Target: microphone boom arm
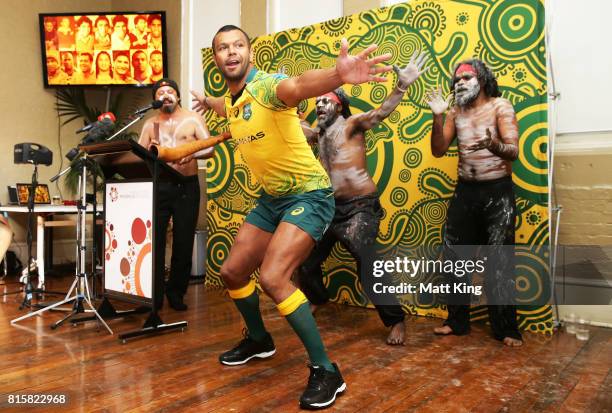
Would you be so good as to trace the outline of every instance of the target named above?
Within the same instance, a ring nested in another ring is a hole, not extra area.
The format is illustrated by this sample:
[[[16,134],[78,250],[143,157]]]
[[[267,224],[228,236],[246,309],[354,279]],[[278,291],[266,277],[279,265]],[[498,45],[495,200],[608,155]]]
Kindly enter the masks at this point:
[[[133,119],[118,131],[113,134],[113,135],[106,139],[106,141],[109,141],[113,139],[119,135],[131,126],[140,120],[145,116],[145,113],[140,113],[142,114],[139,114]],[[72,167],[70,164],[69,166],[50,179],[50,182],[54,182],[61,177],[70,171]],[[80,155],[81,151],[79,151]]]

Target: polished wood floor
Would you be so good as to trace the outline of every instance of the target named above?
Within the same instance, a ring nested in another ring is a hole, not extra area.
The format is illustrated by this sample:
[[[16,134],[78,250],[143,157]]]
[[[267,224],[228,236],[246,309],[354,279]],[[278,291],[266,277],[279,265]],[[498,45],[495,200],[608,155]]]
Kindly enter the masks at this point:
[[[161,312],[164,322],[187,320],[190,326],[183,332],[170,332],[121,344],[116,335],[142,326],[143,316],[111,321],[113,336],[93,323],[75,326],[66,325],[52,331],[48,326],[61,317],[62,313],[47,313],[12,326],[8,321],[24,313],[18,310],[19,295],[0,297],[0,410],[31,411],[31,406],[9,407],[8,395],[61,393],[68,396],[69,404],[61,407],[38,407],[34,411],[125,412],[129,411],[212,412],[290,412],[299,410],[297,401],[307,380],[306,356],[298,339],[267,298],[262,302],[264,317],[277,346],[277,353],[273,358],[236,367],[224,367],[217,362],[218,354],[234,345],[240,337],[242,325],[233,303],[220,291],[206,291],[202,285],[190,286],[187,301],[190,309],[184,314],[166,308]],[[489,336],[487,326],[477,324],[469,337],[437,337],[430,333],[440,320],[413,317],[408,320],[407,346],[392,348],[384,344],[385,332],[374,311],[329,304],[317,313],[317,319],[326,345],[333,360],[339,364],[348,386],[347,391],[329,411],[350,412],[612,412],[612,329],[591,328],[591,339],[585,343],[563,332],[551,337],[525,334],[525,346],[519,349],[505,348]],[[0,286],[0,292],[14,290],[16,285]],[[68,280],[63,280],[50,288],[61,288]]]

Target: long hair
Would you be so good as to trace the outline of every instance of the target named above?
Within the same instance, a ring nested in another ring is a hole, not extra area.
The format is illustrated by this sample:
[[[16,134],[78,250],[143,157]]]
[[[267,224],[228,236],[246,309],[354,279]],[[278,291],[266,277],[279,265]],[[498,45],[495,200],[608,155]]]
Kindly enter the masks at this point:
[[[109,53],[105,51],[100,51],[96,57],[95,65],[96,67],[95,72],[96,70],[96,78],[97,78],[99,73],[98,62],[101,55],[104,54],[108,57],[109,61],[109,74],[112,79],[113,75],[112,61],[113,62]]]
[[[495,76],[489,67],[482,61],[478,59],[469,59],[458,63],[454,68],[452,77],[450,83],[450,89],[454,95],[456,81],[455,76],[457,70],[461,64],[467,64],[472,66],[475,70],[477,74],[477,78],[485,93],[489,97],[497,97],[501,96]]]
[[[351,116],[352,114],[350,110],[350,101],[348,96],[344,90],[341,87],[334,90],[333,93],[337,95],[341,103],[342,108],[341,113],[341,114],[345,119]]]

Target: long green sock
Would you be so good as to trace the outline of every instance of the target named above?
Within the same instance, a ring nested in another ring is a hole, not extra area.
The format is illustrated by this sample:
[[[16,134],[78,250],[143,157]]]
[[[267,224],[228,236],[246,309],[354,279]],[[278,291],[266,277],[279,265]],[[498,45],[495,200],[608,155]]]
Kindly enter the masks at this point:
[[[327,355],[323,343],[307,300],[303,293],[298,289],[281,303],[277,305],[280,313],[285,316],[291,326],[300,338],[307,351],[310,361],[312,365],[322,366],[329,371],[336,371]]]
[[[259,297],[255,288],[255,283],[252,279],[247,286],[237,290],[229,290],[229,294],[242,316],[249,332],[249,336],[256,341],[262,341],[266,336],[268,334],[265,328],[259,306]]]

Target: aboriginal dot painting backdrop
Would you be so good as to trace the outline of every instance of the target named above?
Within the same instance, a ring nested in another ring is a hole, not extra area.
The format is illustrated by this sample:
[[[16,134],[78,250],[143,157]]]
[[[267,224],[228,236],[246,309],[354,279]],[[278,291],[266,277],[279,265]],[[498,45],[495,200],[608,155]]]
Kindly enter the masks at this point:
[[[379,44],[379,53],[392,53],[391,63],[405,66],[416,49],[425,50],[430,56],[431,69],[413,85],[400,105],[384,122],[367,134],[367,153],[369,170],[378,186],[384,211],[378,239],[379,247],[388,252],[418,246],[440,244],[447,208],[457,179],[457,151],[455,145],[443,159],[433,158],[430,151],[431,111],[423,100],[426,90],[440,85],[447,94],[453,65],[459,60],[475,56],[487,62],[496,74],[504,97],[512,102],[516,110],[520,129],[520,159],[513,164],[519,215],[517,222],[516,242],[526,246],[526,252],[517,254],[517,286],[520,301],[540,295],[546,287],[541,276],[549,271],[545,254],[532,254],[534,250],[548,245],[547,180],[547,104],[543,1],[456,0],[452,1],[417,1],[369,11],[318,24],[259,37],[253,40],[254,62],[257,68],[266,71],[297,75],[309,69],[331,67],[334,63],[342,37],[347,37],[353,54],[373,43]],[[245,216],[254,205],[260,187],[231,141],[217,147],[214,158],[208,162],[208,266],[207,283],[221,286],[219,267],[227,257],[235,235]],[[337,245],[324,266],[326,281],[334,301],[359,306],[369,305],[358,284],[354,261],[345,249]],[[395,84],[395,74],[386,83],[344,86],[350,97],[353,113],[367,111],[380,105]],[[552,312],[550,306],[521,308],[520,327],[535,332],[552,332]],[[209,48],[201,50],[207,94],[219,96],[226,92],[225,84],[212,59],[212,52]],[[435,302],[414,297],[404,303],[405,310],[413,314],[445,317],[445,308]],[[225,121],[210,113],[207,117],[209,128],[214,131],[226,130]],[[312,124],[316,118],[313,98],[299,107]],[[483,319],[488,316],[484,307],[473,307],[472,319]]]

